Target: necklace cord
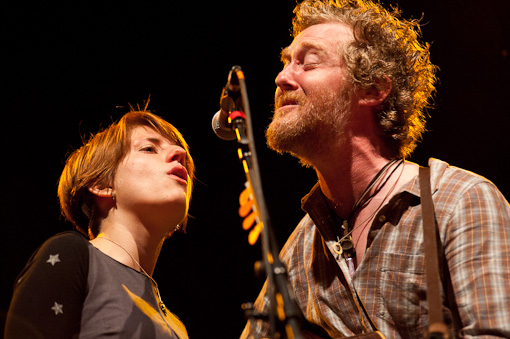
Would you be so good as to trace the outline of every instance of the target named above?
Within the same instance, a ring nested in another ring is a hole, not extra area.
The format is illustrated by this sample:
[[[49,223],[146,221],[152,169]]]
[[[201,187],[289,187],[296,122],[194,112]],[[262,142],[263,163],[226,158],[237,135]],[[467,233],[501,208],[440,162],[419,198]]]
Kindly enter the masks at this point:
[[[354,206],[350,214],[348,219],[345,221],[350,221],[357,211],[368,203],[374,196],[378,194],[388,181],[396,170],[404,163],[404,159],[395,159],[385,165],[372,180],[360,197]],[[389,175],[385,180],[373,194],[367,199],[363,201],[364,196],[366,196],[371,189],[377,182],[386,172],[391,165],[397,162],[399,160],[399,164],[393,169]],[[342,238],[337,237],[339,245],[341,243],[351,235],[355,229],[362,225],[373,216],[377,212],[384,202],[385,198],[377,210],[369,216],[366,220],[361,223],[356,227],[344,234]],[[395,188],[396,182],[390,191],[391,192]]]
[[[401,177],[404,169],[404,167],[402,167],[402,169],[397,179],[385,197],[381,202],[375,211],[359,225],[364,225],[362,230],[359,235],[357,239],[354,243],[354,248],[357,245],[365,228],[371,223],[367,221],[372,219],[378,212],[390,194],[392,193]],[[390,175],[391,176],[400,165],[394,169]]]
[[[166,317],[167,314],[166,307],[163,302],[160,294],[158,285],[156,281],[147,273],[136,259],[132,256],[130,252],[126,250],[123,246],[118,243],[117,242],[103,236],[99,237],[97,237],[106,240],[116,245],[126,252],[130,257],[138,266],[140,270],[141,273],[149,279],[152,285],[156,292],[157,296],[159,300],[159,306],[161,310]]]
[[[388,180],[394,172],[399,166],[395,167],[395,168],[382,184],[371,196],[364,200],[364,198],[383,175],[385,174],[389,167],[398,161],[398,159],[394,159],[386,164],[373,178],[369,184],[365,189],[358,200],[356,202],[352,209],[348,219],[349,221],[353,217],[356,212],[370,201],[373,197],[379,193],[379,192],[384,186]]]

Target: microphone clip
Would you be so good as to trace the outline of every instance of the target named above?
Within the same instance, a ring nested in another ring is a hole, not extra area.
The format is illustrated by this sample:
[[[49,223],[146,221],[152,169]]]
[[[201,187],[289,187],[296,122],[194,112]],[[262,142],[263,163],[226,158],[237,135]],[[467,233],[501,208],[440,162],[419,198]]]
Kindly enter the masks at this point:
[[[229,73],[227,80],[227,83],[223,89],[222,93],[220,97],[220,107],[225,113],[229,114],[233,111],[238,110],[243,111],[243,104],[238,75],[237,76],[237,72],[241,70],[239,66],[233,66]]]
[[[245,133],[246,126],[245,122],[246,118],[245,112],[246,106],[245,100],[242,89],[245,83],[241,84],[244,79],[244,75],[240,66],[233,66],[228,75],[227,82],[222,91],[220,98],[220,109],[214,116],[212,122],[213,130],[218,137],[224,140],[233,140],[237,138],[237,140],[244,144],[248,143]],[[239,111],[241,114],[232,114]]]

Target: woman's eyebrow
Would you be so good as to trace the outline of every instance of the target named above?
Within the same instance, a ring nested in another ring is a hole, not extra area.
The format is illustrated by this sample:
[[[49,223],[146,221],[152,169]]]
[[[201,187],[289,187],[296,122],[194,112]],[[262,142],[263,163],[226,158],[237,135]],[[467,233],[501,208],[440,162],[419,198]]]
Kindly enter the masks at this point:
[[[137,146],[146,142],[149,142],[158,145],[158,146],[161,145],[162,141],[162,139],[158,137],[146,137],[144,138],[138,139],[133,142],[133,146]]]

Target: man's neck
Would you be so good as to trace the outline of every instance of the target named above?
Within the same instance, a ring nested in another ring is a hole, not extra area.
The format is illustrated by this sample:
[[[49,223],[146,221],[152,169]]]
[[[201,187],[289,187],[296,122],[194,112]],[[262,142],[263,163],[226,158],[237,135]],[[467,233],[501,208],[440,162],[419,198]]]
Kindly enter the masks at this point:
[[[316,171],[321,189],[324,194],[329,201],[331,206],[340,217],[344,218],[348,217],[354,205],[363,193],[372,180],[378,173],[390,160],[390,156],[386,156],[388,152],[380,147],[379,140],[371,140],[365,137],[350,136],[348,143],[343,143],[330,151],[327,158],[323,156],[313,164]]]
[[[319,183],[322,191],[330,203],[330,207],[334,209],[337,214],[343,218],[347,218],[356,202],[361,196],[372,180],[378,173],[390,160],[380,157],[371,159],[355,159],[350,162],[342,162],[341,166],[337,166],[337,168],[333,168],[329,166],[321,171],[317,169],[317,174],[319,179]]]

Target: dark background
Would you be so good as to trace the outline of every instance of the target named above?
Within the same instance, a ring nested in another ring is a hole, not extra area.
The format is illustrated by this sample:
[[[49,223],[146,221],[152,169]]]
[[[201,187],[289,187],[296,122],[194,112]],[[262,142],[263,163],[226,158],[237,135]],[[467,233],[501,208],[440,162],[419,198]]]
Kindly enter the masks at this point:
[[[116,120],[132,105],[141,104],[150,96],[150,109],[175,125],[189,142],[197,167],[197,183],[192,202],[188,234],[172,238],[165,244],[154,275],[167,306],[183,320],[192,338],[232,338],[238,336],[244,325],[241,303],[255,300],[262,283],[253,276],[252,264],[260,258],[260,245],[250,246],[237,214],[238,200],[245,178],[236,154],[237,143],[219,140],[211,131],[210,120],[218,108],[219,95],[232,65],[241,65],[246,76],[264,189],[280,247],[301,217],[300,199],[316,181],[314,171],[300,167],[297,161],[289,156],[280,156],[266,149],[263,132],[271,117],[275,75],[280,70],[279,51],[291,42],[290,29],[294,0],[252,3],[226,0],[222,1],[146,3],[127,1],[120,7],[107,0],[94,7],[84,1],[70,1],[64,8],[44,1],[31,6],[3,5],[4,16],[1,33],[3,98],[2,103],[2,174],[1,214],[2,239],[0,253],[3,262],[0,308],[3,323],[11,295],[13,281],[36,247],[53,234],[71,227],[59,216],[56,184],[68,152],[80,146],[81,139]],[[502,0],[482,4],[478,1],[432,0],[428,1],[401,1],[404,18],[420,18],[424,12],[423,39],[432,43],[432,61],[440,67],[438,90],[428,132],[410,160],[424,165],[429,157],[435,157],[490,178],[508,198],[510,191],[509,129],[510,73],[510,1]]]

